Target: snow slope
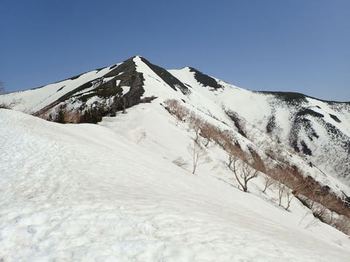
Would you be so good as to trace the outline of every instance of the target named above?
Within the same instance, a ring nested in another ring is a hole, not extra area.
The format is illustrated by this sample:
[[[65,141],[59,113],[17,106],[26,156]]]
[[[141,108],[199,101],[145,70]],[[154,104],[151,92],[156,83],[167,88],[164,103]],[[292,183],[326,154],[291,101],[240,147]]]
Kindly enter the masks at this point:
[[[1,102],[5,104],[13,104],[13,109],[21,111],[28,113],[34,113],[39,110],[45,107],[54,102],[61,97],[69,92],[73,91],[75,89],[85,83],[96,79],[102,77],[106,74],[112,70],[108,67],[99,70],[95,70],[82,74],[78,76],[51,84],[41,87],[34,89],[12,93],[2,96]]]
[[[283,149],[290,162],[303,170],[305,176],[309,175],[322,184],[329,187],[338,195],[343,197],[343,191],[350,196],[350,150],[350,103],[338,103],[322,101],[299,94],[289,93],[268,93],[254,92],[236,87],[206,75],[193,68],[187,67],[177,70],[166,70],[152,64],[144,58],[137,56],[118,64],[86,73],[69,79],[32,90],[3,95],[0,96],[0,104],[8,105],[14,109],[35,115],[51,121],[62,122],[85,122],[96,123],[101,121],[103,116],[113,116],[121,111],[138,104],[148,102],[161,104],[168,99],[174,99],[185,102],[188,108],[195,112],[207,121],[231,130],[246,145],[253,144],[256,152],[277,151],[276,148]],[[309,165],[314,166],[311,170]]]
[[[220,180],[201,169],[198,176],[190,175],[188,171],[173,164],[172,160],[180,154],[187,158],[182,146],[191,141],[190,135],[184,126],[180,126],[163,111],[159,110],[153,103],[151,107],[142,104],[129,109],[127,114],[114,118],[105,118],[100,125],[85,124],[75,125],[60,125],[18,112],[0,109],[0,231],[0,261],[224,261],[348,261],[350,254],[350,242],[347,236],[324,224],[313,219],[308,210],[295,201],[289,213],[255,194],[243,193],[224,181]],[[158,127],[146,118],[152,116],[161,123]],[[133,119],[139,119],[138,125],[134,124]],[[225,173],[223,167],[220,172]]]
[[[247,138],[260,148],[275,148],[282,143],[285,149],[304,158],[305,162],[311,163],[321,171],[320,176],[324,176],[332,180],[338,180],[339,185],[334,187],[349,192],[350,182],[349,172],[350,168],[350,123],[349,119],[350,111],[349,103],[326,102],[305,96],[301,94],[272,92],[268,93],[254,92],[236,87],[219,80],[214,79],[223,87],[214,91],[210,86],[205,86],[196,79],[195,72],[190,68],[186,67],[182,69],[169,71],[181,81],[191,86],[193,91],[189,96],[191,103],[209,115],[228,123],[233,122],[228,119],[227,112],[235,114],[238,121]]]

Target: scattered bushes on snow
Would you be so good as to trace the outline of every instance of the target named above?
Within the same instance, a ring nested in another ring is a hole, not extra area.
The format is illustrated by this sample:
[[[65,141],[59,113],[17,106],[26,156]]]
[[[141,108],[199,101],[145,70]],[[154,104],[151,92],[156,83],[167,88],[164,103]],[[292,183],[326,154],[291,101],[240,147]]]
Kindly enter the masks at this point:
[[[289,163],[285,155],[288,153],[283,151],[280,146],[276,142],[276,148],[268,147],[270,149],[266,152],[267,158],[264,162],[254,150],[248,154],[242,150],[240,145],[234,138],[231,132],[221,130],[217,127],[207,122],[182,105],[175,99],[165,101],[165,108],[180,121],[188,123],[195,133],[194,143],[202,142],[206,147],[211,141],[222,147],[228,153],[229,157],[228,165],[231,171],[233,172],[240,187],[244,192],[248,192],[248,184],[250,180],[256,177],[259,171],[268,176],[265,179],[264,194],[271,185],[276,184],[279,196],[279,205],[288,210],[294,195],[300,200],[300,196],[305,196],[311,203],[319,203],[331,212],[337,213],[342,219],[338,221],[334,219],[323,219],[320,210],[313,211],[319,219],[337,228],[345,233],[350,234],[350,208],[346,205],[345,200],[329,190],[329,187],[323,186],[310,176],[307,176],[295,166]],[[312,210],[312,206],[307,206]]]
[[[278,165],[272,166],[270,164],[268,169],[265,173],[272,177],[277,181],[280,181],[281,177],[283,177],[284,183],[291,189],[294,196],[298,196],[303,195],[310,199],[310,200],[321,204],[332,211],[350,218],[350,208],[345,203],[345,196],[342,198],[332,192],[328,186],[324,186],[311,177],[304,173],[295,166],[292,165],[287,159],[288,152],[281,149],[278,143],[272,143],[272,146],[263,146],[268,149],[265,152],[268,157],[279,163]]]
[[[264,169],[262,161],[254,150],[250,150],[252,163],[248,161],[247,153],[243,152],[238,142],[236,142],[230,132],[221,130],[215,126],[207,122],[185,107],[180,104],[177,100],[167,100],[165,103],[165,108],[179,120],[188,122],[190,127],[195,132],[193,147],[191,147],[191,152],[193,156],[193,166],[192,173],[194,174],[196,170],[202,149],[201,146],[202,142],[207,147],[211,141],[214,142],[223,148],[228,153],[231,160],[228,165],[230,169],[234,174],[240,187],[244,192],[248,192],[248,182],[253,178],[257,177],[258,171],[255,167],[259,165],[262,170]]]
[[[344,215],[340,215],[336,212],[333,211],[321,204],[317,202],[311,200],[303,195],[298,195],[297,198],[307,207],[312,211],[313,216],[324,223],[326,223],[336,228],[344,233],[348,235],[350,235],[350,218]],[[311,221],[307,226],[311,226],[314,222]]]

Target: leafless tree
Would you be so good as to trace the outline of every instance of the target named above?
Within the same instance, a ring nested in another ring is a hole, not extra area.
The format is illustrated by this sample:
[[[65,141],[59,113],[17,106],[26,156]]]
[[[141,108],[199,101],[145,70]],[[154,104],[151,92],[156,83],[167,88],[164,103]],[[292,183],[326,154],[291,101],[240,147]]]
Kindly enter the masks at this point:
[[[200,162],[200,160],[203,156],[203,150],[199,143],[198,144],[194,138],[192,144],[190,144],[189,149],[191,153],[192,157],[192,174],[196,174],[195,173]]]
[[[291,202],[294,196],[291,189],[286,186],[287,181],[288,177],[288,173],[281,173],[277,175],[278,184],[277,182],[278,192],[278,202],[279,206],[284,207],[285,211],[286,210],[289,210]],[[286,200],[286,204],[287,205],[283,206],[282,202],[284,196]]]
[[[339,230],[343,232],[348,235],[350,235],[350,219],[348,217],[341,215],[334,223],[335,227]]]
[[[282,201],[284,193],[286,189],[286,186],[280,181],[279,180],[277,185],[278,187],[278,202],[279,206],[282,206]]]
[[[288,211],[290,207],[291,202],[293,198],[293,194],[292,194],[291,190],[287,189],[286,193],[285,191],[286,201],[286,206],[284,207],[286,211],[287,210]]]
[[[204,139],[203,143],[205,147],[209,147],[208,146],[210,142],[214,137],[216,135],[213,133],[217,132],[216,127],[206,122],[205,121],[202,125],[200,132],[201,132],[201,135]]]
[[[267,175],[265,175],[264,178],[264,190],[263,188],[262,193],[265,193],[267,189],[275,183],[275,180],[271,177]]]
[[[204,120],[202,119],[193,112],[191,112],[189,118],[189,123],[190,127],[195,133],[195,137],[194,139],[197,144],[201,143],[200,142],[200,137],[202,126],[204,122]]]
[[[317,205],[311,209],[314,216],[322,221],[325,219],[327,211],[326,207],[323,207],[325,206],[318,204],[320,205]]]
[[[258,176],[258,171],[252,168],[249,164],[244,161],[241,160],[236,156],[232,153],[230,154],[229,155],[228,166],[229,168],[233,173],[240,187],[243,192],[247,192],[248,190],[248,185],[249,181]],[[238,164],[241,163],[240,165]]]
[[[174,99],[170,99],[165,101],[165,108],[180,121],[184,121],[187,116],[189,115],[190,111],[184,106],[180,104],[180,102]]]

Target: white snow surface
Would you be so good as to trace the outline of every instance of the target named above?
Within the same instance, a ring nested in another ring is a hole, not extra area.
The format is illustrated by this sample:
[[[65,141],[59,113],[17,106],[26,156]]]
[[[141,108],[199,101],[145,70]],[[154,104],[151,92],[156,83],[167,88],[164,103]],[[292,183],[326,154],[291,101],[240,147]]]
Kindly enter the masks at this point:
[[[15,111],[0,109],[0,261],[307,261],[350,261],[350,241],[348,237],[333,228],[314,219],[308,210],[294,200],[289,213],[273,203],[273,192],[269,192],[271,200],[258,193],[261,186],[257,180],[249,193],[243,193],[234,185],[224,164],[217,164],[224,161],[223,151],[213,146],[206,151],[206,160],[200,166],[196,175],[192,175],[187,168],[180,168],[172,161],[181,156],[188,162],[191,156],[184,146],[191,143],[191,137],[185,126],[178,123],[157,103],[149,105],[138,105],[115,118],[105,118],[100,125],[83,124],[75,125],[63,125],[46,121]]]

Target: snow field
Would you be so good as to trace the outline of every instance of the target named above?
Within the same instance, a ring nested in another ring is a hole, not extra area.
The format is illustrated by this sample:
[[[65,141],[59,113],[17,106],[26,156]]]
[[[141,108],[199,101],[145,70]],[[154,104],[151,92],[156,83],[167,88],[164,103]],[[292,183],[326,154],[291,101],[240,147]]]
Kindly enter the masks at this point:
[[[322,223],[309,228],[299,225],[305,210],[295,204],[288,213],[253,193],[246,194],[208,173],[215,167],[199,168],[198,175],[194,176],[172,163],[173,157],[184,154],[182,142],[191,139],[185,129],[177,128],[172,120],[164,121],[165,112],[152,108],[144,114],[145,122],[132,127],[133,120],[141,118],[142,106],[137,106],[115,121],[108,117],[99,125],[61,125],[44,121],[15,111],[0,110],[0,185],[2,189],[0,193],[0,257],[5,261],[122,261],[327,261],[348,261],[350,243],[346,236]],[[145,116],[158,118],[165,126],[154,126]],[[139,141],[140,125],[146,135]],[[154,139],[163,132],[163,138]],[[172,147],[172,153],[168,155],[168,149]]]

